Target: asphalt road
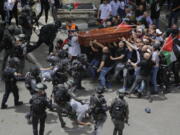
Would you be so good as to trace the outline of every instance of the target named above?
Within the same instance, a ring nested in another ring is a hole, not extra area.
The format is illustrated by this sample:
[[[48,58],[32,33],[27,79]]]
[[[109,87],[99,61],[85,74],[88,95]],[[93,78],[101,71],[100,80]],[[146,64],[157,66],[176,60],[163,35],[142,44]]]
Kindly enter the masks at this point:
[[[172,89],[172,93],[166,95],[165,97],[161,96],[154,96],[154,101],[150,104],[146,99],[142,99],[132,98],[130,99],[126,98],[129,104],[130,112],[130,118],[129,120],[130,126],[126,126],[124,131],[124,135],[179,135],[180,119],[179,115],[180,111],[180,89]],[[27,122],[24,116],[29,110],[29,104],[28,104],[30,97],[29,93],[26,89],[23,82],[19,82],[18,86],[20,90],[20,98],[25,104],[19,107],[14,107],[12,94],[9,98],[8,103],[9,108],[6,110],[0,110],[0,135],[32,135],[32,126],[27,124]],[[94,126],[84,126],[86,127],[76,125],[71,121],[69,119],[65,118],[67,124],[67,128],[62,129],[60,125],[59,120],[56,113],[48,112],[47,118],[46,122],[45,135],[91,135],[93,130]],[[41,67],[47,67],[48,65],[45,60],[45,58],[48,54],[48,50],[47,46],[43,45],[30,55],[38,62]],[[97,82],[88,79],[83,81],[83,85],[87,90],[77,93],[78,97],[84,99],[89,99],[89,96],[94,93],[93,89],[97,86]],[[108,118],[105,123],[103,128],[102,135],[112,135],[113,129],[113,125],[110,118],[108,113]],[[116,92],[111,92],[105,93],[105,97],[110,105],[112,99],[116,96]],[[4,88],[3,82],[0,82],[0,100],[2,99]],[[47,94],[50,95],[52,88],[51,84],[47,83],[48,87]],[[152,112],[148,114],[144,111],[146,107],[150,107]],[[27,62],[25,70],[27,70],[33,65]],[[37,39],[36,35],[33,35],[32,41],[36,41]],[[2,53],[0,56],[0,66],[2,62]],[[117,88],[118,84],[112,88]],[[63,36],[58,36],[59,37],[65,37]]]

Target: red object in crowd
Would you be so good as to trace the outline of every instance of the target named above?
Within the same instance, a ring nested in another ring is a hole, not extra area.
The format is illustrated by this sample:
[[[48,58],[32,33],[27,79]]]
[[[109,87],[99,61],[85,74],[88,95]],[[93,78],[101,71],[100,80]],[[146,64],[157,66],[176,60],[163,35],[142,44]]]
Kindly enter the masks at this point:
[[[69,40],[67,39],[65,39],[63,43],[63,47],[65,44],[68,44]]]
[[[79,5],[79,4],[80,3],[77,2],[73,3],[74,10],[75,9],[77,9]]]
[[[169,35],[169,36],[166,40],[162,48],[163,51],[169,51],[169,52],[173,50],[173,39],[171,35]]]
[[[116,27],[121,28],[125,28],[129,30],[132,30],[132,26],[129,25],[123,22]]]

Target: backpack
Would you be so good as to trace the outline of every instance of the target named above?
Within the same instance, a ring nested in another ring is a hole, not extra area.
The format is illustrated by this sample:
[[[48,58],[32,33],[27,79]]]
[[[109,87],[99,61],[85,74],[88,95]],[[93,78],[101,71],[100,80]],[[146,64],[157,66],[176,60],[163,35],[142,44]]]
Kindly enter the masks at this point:
[[[114,104],[111,109],[112,109],[111,112],[111,114],[112,118],[113,118],[124,121],[126,112],[126,106],[124,101],[120,99],[116,98]]]
[[[32,110],[35,114],[39,114],[40,115],[45,111],[45,107],[44,100],[41,99],[43,98],[36,96],[38,97],[35,97],[32,101]]]

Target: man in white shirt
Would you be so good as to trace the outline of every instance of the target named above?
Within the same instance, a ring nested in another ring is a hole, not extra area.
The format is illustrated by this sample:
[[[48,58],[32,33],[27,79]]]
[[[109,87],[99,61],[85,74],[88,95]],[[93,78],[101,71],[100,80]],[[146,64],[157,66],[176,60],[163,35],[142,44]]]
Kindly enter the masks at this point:
[[[110,3],[112,10],[111,14],[113,15],[111,16],[117,16],[118,14],[118,10],[120,6],[120,4],[119,0],[112,0]]]
[[[18,25],[18,9],[17,8],[18,0],[5,0],[4,5],[4,10],[6,15],[5,18],[5,22],[9,24],[11,24],[11,19],[14,17],[16,21],[16,25]]]
[[[109,5],[107,0],[104,0],[102,4],[100,5],[98,13],[98,18],[99,18],[104,21],[110,18],[111,13],[112,9],[110,3]]]
[[[83,122],[84,117],[85,119],[86,113],[87,113],[89,109],[89,105],[87,104],[82,104],[79,102],[73,99],[71,99],[69,103],[72,108],[72,110],[76,112],[77,119],[77,123],[81,125],[87,125],[87,126],[92,124],[89,122]]]
[[[68,55],[69,53],[70,58],[75,57],[81,54],[81,50],[80,45],[78,41],[78,34],[75,32],[74,32],[70,41],[70,46],[68,50]]]

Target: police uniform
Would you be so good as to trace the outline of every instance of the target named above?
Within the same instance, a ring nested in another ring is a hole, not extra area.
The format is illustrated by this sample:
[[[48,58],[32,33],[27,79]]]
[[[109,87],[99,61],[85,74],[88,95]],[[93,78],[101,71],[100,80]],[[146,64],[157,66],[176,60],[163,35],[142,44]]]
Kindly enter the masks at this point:
[[[9,61],[9,66],[6,67],[3,73],[3,76],[5,84],[5,91],[2,101],[1,108],[3,109],[7,108],[7,107],[6,103],[11,92],[13,93],[14,97],[14,102],[15,106],[24,104],[21,102],[19,102],[19,90],[16,84],[17,78],[18,80],[16,70],[16,65],[18,62],[17,58],[11,58]]]
[[[6,64],[8,57],[12,54],[14,43],[15,45],[15,40],[14,35],[15,29],[11,24],[6,30],[5,28],[3,35],[0,48],[0,53],[3,49],[5,50],[2,66],[2,71],[3,71],[6,65]]]
[[[90,105],[91,113],[95,121],[95,126],[94,130],[93,135],[100,135],[101,133],[102,128],[107,118],[107,116],[106,112],[108,109],[105,98],[104,97],[102,94],[104,90],[103,88],[97,88],[97,94],[96,94],[92,96],[91,95],[90,101]]]
[[[119,97],[115,98],[110,107],[110,114],[112,119],[113,125],[114,123],[114,128],[113,135],[121,135],[123,134],[123,130],[124,128],[125,122],[128,123],[128,118],[129,112],[128,105],[124,98],[122,97],[124,97],[124,93],[120,93]]]
[[[37,93],[36,95],[35,93],[30,101],[32,114],[32,118],[33,134],[36,135],[44,135],[45,122],[46,118],[46,108],[48,108],[52,109],[52,105],[47,100],[47,98],[43,92],[47,87],[47,86],[41,83],[39,83],[36,85],[36,89]],[[40,125],[39,134],[38,132],[38,123],[40,123]]]
[[[64,120],[63,119],[63,114],[69,114],[72,110],[71,106],[67,103],[70,101],[71,97],[68,92],[68,91],[64,86],[63,84],[59,84],[59,85],[53,88],[54,102],[57,104],[53,107],[55,107],[59,118],[60,124],[61,122],[61,127],[64,128],[66,124]]]
[[[49,53],[53,52],[54,47],[53,42],[56,37],[57,31],[58,33],[58,27],[62,24],[48,24],[44,26],[43,26],[40,31],[39,38],[38,42],[37,43],[35,48],[37,48],[43,43],[44,43],[49,46]]]

